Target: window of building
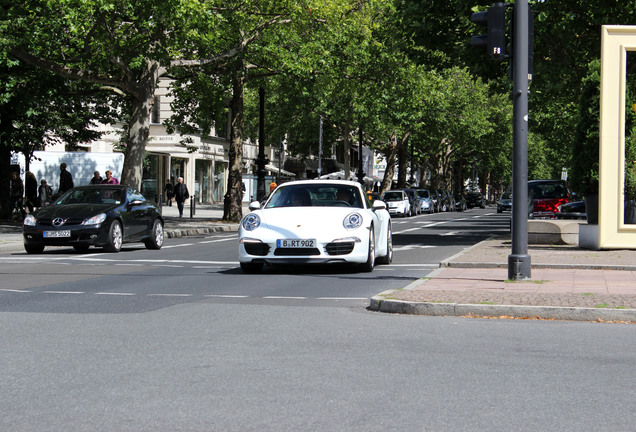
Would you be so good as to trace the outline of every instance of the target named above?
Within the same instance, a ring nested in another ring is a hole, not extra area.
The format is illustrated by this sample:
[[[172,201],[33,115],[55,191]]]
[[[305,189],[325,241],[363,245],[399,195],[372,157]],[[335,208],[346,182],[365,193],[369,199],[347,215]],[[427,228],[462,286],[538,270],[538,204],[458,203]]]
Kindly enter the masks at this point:
[[[151,115],[151,123],[156,124],[160,124],[161,122],[160,107],[161,103],[160,96],[155,96],[154,99]]]

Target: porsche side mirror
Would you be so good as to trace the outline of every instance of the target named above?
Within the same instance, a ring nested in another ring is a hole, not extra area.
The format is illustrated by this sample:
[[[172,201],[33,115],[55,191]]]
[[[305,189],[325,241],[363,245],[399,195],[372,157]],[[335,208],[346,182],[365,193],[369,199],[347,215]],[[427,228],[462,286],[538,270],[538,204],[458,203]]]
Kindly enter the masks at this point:
[[[386,209],[386,205],[383,201],[379,200],[375,200],[373,203],[372,207],[373,211],[382,210],[382,209]]]

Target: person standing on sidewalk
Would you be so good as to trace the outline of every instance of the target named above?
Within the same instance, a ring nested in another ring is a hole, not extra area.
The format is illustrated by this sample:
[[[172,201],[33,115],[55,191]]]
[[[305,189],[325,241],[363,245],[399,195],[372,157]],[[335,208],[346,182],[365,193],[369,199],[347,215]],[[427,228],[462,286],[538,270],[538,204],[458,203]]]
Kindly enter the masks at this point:
[[[91,178],[90,183],[91,184],[101,184],[103,180],[103,179],[101,176],[99,171],[95,171],[94,174],[93,178]]]
[[[187,187],[183,182],[183,177],[179,177],[177,183],[174,188],[174,197],[177,204],[178,209],[179,213],[179,217],[183,217],[184,201],[189,198],[189,193]]]
[[[67,167],[66,163],[61,163],[60,168],[60,178],[58,192],[58,196],[71,189],[74,187],[72,176],[66,169]]]
[[[38,189],[38,197],[40,206],[45,206],[49,205],[53,195],[52,187],[48,185],[45,179],[42,179],[40,187]]]
[[[172,206],[172,201],[174,194],[174,187],[172,183],[172,179],[169,179],[166,184],[164,188],[164,191],[166,195],[166,199],[168,203],[168,206]]]
[[[35,208],[39,207],[38,196],[38,184],[37,180],[35,176],[31,171],[27,171],[25,175],[25,204],[29,211],[29,213],[33,213]]]
[[[12,172],[12,177],[10,191],[10,217],[12,216],[15,209],[17,208],[20,212],[23,219],[27,216],[23,206],[24,186],[22,180],[16,172]]]
[[[112,172],[109,170],[108,169],[105,173],[106,177],[107,178],[102,181],[102,184],[107,184],[118,185],[119,183],[119,181],[115,178],[112,176]]]

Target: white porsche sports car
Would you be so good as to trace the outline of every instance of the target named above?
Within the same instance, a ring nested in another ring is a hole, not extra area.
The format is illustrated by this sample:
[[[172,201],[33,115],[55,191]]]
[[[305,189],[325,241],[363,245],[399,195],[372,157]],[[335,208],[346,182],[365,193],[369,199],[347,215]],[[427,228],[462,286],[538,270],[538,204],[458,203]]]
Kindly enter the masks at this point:
[[[362,271],[372,272],[376,262],[387,264],[392,261],[393,254],[391,220],[384,201],[371,202],[358,183],[349,181],[323,180],[305,180],[285,183],[277,187],[262,206],[257,201],[250,204],[250,213],[243,217],[239,229],[239,260],[242,270],[247,273],[260,272],[265,264],[293,264],[349,263],[359,265]]]

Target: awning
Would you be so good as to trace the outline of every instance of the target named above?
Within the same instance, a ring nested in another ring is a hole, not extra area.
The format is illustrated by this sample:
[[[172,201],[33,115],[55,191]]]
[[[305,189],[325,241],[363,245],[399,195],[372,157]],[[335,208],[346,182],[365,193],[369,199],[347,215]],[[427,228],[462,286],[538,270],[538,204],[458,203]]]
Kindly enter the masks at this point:
[[[277,173],[280,171],[281,174],[287,176],[291,177],[295,177],[296,175],[295,173],[281,169],[280,169],[276,166],[272,164],[265,164],[265,169],[273,173]]]

